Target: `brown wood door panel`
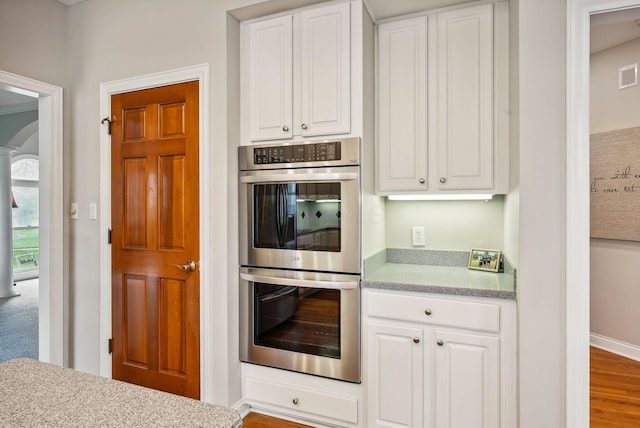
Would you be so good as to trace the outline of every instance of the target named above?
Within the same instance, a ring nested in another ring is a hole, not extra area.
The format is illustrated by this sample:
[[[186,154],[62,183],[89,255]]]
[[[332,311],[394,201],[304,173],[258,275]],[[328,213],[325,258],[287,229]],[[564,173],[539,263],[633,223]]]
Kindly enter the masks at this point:
[[[200,384],[199,337],[199,272],[183,272],[177,268],[191,260],[199,262],[198,81],[112,96],[112,282],[113,378],[199,399]]]

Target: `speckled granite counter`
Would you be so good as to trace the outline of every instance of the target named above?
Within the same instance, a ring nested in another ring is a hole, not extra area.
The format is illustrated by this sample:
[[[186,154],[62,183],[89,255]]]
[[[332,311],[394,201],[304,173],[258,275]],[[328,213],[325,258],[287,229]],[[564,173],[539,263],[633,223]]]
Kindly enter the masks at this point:
[[[242,424],[239,414],[234,410],[182,397],[84,373],[28,359],[15,359],[0,364],[0,427],[191,427],[240,428]]]
[[[516,299],[516,291],[515,270],[505,263],[505,273],[488,272],[468,269],[466,265],[464,252],[454,252],[407,250],[398,250],[388,249],[382,254],[378,254],[365,262],[365,274],[361,284],[363,288],[372,288],[405,291],[413,291],[441,294]],[[463,267],[459,265],[465,263]]]

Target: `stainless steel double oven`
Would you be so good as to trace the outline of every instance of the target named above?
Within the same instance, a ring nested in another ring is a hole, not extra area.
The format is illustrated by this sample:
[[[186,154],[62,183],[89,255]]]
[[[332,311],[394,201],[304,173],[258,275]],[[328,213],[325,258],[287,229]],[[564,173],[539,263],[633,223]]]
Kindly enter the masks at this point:
[[[360,138],[285,144],[245,146],[239,148],[240,274],[240,357],[242,361],[354,382],[360,382],[360,290],[359,286],[361,263],[360,236],[361,210],[360,157]]]

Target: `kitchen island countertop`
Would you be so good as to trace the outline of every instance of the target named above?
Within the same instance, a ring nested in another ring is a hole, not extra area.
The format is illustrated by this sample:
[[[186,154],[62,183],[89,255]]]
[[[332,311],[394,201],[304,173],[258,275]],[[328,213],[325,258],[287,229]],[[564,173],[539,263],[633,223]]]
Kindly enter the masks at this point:
[[[465,267],[394,263],[386,262],[369,274],[365,274],[361,284],[363,288],[368,288],[441,294],[512,299],[516,299],[515,278],[514,272],[500,273],[472,270]]]

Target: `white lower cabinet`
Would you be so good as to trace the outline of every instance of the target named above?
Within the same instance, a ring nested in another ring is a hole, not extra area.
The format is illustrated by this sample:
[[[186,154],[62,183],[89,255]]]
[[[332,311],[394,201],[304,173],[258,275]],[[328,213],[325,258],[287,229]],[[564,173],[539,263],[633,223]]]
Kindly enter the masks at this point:
[[[375,291],[364,289],[363,294],[365,355],[364,360],[365,373],[364,380],[367,397],[367,427],[460,428],[511,428],[516,426],[515,377],[515,301],[483,298],[434,297],[424,293]],[[476,330],[470,320],[478,322]]]
[[[249,364],[243,364],[243,401],[255,411],[271,414],[281,418],[297,421],[304,424],[316,427],[336,427],[353,428],[367,426],[360,424],[363,418],[362,411],[361,384],[345,382]]]
[[[371,322],[368,326],[368,343],[366,357],[371,365],[368,374],[368,426],[375,427],[421,427],[423,418],[423,402],[422,398],[423,382],[423,361],[422,328],[396,326]]]
[[[434,390],[435,400],[435,427],[465,428],[482,427],[486,428],[501,426],[499,420],[499,382],[500,376],[499,337],[485,335],[436,330],[435,373],[435,386]]]

